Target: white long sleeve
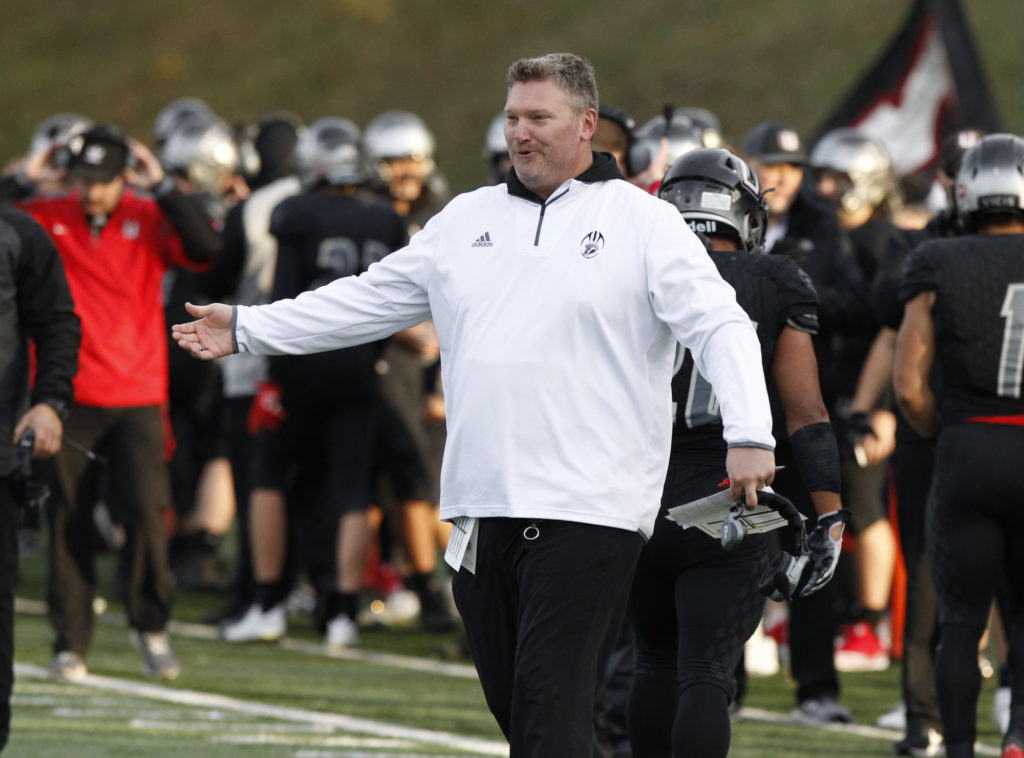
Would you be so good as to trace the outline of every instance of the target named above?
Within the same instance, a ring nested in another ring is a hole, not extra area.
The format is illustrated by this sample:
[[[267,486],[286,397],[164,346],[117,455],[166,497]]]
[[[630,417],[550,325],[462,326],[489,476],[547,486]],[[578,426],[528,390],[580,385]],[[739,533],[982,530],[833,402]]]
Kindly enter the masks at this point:
[[[580,521],[652,533],[667,467],[672,418],[670,386],[676,340],[690,347],[720,397],[728,442],[773,446],[770,414],[754,329],[704,249],[673,207],[620,180],[587,183],[571,180],[554,194],[542,213],[539,204],[509,194],[502,185],[458,196],[400,251],[392,254],[358,277],[339,280],[290,301],[236,310],[236,340],[240,351],[294,353],[333,349],[383,337],[432,316],[439,340],[448,425],[441,484],[441,516],[506,516]]]

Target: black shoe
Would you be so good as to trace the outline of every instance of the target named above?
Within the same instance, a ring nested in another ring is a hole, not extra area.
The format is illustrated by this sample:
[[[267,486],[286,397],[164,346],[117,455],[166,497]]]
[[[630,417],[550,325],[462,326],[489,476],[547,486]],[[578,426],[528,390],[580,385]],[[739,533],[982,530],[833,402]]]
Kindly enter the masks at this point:
[[[944,750],[942,734],[932,726],[922,728],[908,728],[908,735],[902,740],[894,744],[894,751],[896,755],[909,756],[936,756],[944,754]]]
[[[420,619],[420,626],[424,631],[434,633],[441,633],[453,631],[459,626],[459,619],[443,606],[430,608],[425,608],[421,610]]]

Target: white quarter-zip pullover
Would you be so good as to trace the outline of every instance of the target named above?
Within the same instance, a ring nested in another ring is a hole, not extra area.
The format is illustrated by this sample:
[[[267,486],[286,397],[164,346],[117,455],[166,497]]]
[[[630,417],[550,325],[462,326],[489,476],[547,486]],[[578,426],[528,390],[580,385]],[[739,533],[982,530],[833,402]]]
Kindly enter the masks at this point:
[[[756,331],[702,245],[673,207],[620,179],[586,181],[588,174],[564,183],[544,202],[522,189],[513,193],[502,184],[458,196],[402,248],[357,277],[342,278],[291,300],[235,310],[235,338],[239,351],[284,354],[330,350],[382,338],[432,316],[440,344],[448,428],[441,480],[441,516],[514,517],[576,521],[652,533],[667,466],[672,418],[670,387],[676,341],[689,347],[720,401],[728,444],[775,447]]]

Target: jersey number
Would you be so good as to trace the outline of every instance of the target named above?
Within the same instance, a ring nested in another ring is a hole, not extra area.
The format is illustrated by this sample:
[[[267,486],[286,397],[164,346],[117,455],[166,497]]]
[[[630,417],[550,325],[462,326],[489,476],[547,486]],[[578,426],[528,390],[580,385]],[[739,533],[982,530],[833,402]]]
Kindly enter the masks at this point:
[[[355,241],[344,237],[324,238],[319,245],[316,263],[318,268],[329,271],[336,276],[345,276],[355,274],[367,269],[371,264],[380,260],[391,251],[384,243],[371,239],[364,241],[361,250]]]
[[[698,371],[695,362],[691,372],[690,382],[685,402],[684,418],[687,428],[693,428],[721,421],[719,402],[715,395],[711,383]],[[677,343],[673,374],[677,374],[683,366],[687,349]],[[751,321],[756,331],[757,321]],[[673,403],[673,418],[675,418],[675,403]]]
[[[687,428],[693,428],[713,423],[720,421],[719,405],[710,383],[693,365],[691,371],[690,380],[685,399],[684,420]],[[673,375],[677,374],[684,365],[687,349],[677,343],[675,360],[673,370]],[[673,418],[676,418],[677,400],[673,405]]]
[[[1024,375],[1024,284],[1014,283],[1008,286],[1005,298],[1001,307],[1000,315],[1006,319],[1003,336],[999,367],[997,392],[998,396],[1018,398],[1021,396],[1022,379]]]

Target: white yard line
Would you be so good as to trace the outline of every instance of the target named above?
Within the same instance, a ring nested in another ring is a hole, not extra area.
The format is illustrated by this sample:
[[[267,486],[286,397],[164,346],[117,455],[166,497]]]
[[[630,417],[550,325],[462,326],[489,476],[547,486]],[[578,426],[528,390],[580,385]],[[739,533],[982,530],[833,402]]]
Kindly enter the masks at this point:
[[[477,680],[477,674],[474,666],[470,665],[402,655],[368,651],[356,648],[334,650],[317,643],[284,637],[276,643],[282,649],[305,654],[344,660],[348,660],[457,678]],[[197,639],[220,640],[219,630],[213,625],[171,621],[167,628],[171,634]],[[45,602],[16,597],[16,612],[37,615],[46,615]],[[96,618],[99,622],[112,625],[125,626],[126,622],[123,614],[107,612]]]
[[[90,674],[74,684],[81,686],[198,708],[216,709],[279,720],[326,726],[345,731],[446,747],[487,756],[509,756],[509,749],[507,743],[363,719],[334,713],[328,713],[293,707],[253,702],[216,694],[168,687]],[[15,666],[16,676],[43,679],[47,678],[46,668],[18,662]]]

